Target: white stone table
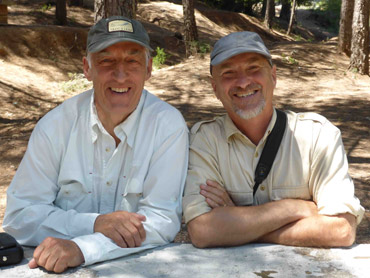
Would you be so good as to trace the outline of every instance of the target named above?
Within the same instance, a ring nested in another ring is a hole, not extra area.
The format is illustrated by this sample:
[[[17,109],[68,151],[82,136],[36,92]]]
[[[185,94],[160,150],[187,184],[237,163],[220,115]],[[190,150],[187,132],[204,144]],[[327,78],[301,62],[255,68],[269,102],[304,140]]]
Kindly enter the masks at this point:
[[[60,275],[50,273],[42,269],[29,269],[27,264],[32,255],[33,249],[25,248],[25,259],[18,265],[1,268],[0,273],[0,278],[57,277],[79,277],[83,278],[87,277],[152,278],[235,278],[241,277],[252,278],[288,278],[292,277],[297,278],[303,277],[308,278],[320,277],[335,278],[370,278],[370,244],[356,245],[350,248],[340,248],[326,249],[295,247],[267,244],[251,244],[238,247],[206,249],[196,249],[190,244],[171,244],[166,246],[154,249],[137,254],[90,266],[71,269]]]

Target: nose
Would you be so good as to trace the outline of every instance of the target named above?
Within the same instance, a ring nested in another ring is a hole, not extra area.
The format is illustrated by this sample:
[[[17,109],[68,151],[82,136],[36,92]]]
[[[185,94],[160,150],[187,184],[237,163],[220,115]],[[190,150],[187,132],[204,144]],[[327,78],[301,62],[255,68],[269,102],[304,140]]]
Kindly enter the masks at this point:
[[[251,77],[248,75],[242,72],[238,74],[236,80],[236,84],[235,84],[236,86],[244,89],[249,85],[251,84]]]
[[[113,72],[114,78],[119,81],[124,79],[126,78],[128,74],[127,75],[127,71],[124,64],[122,63],[118,63],[115,68]]]

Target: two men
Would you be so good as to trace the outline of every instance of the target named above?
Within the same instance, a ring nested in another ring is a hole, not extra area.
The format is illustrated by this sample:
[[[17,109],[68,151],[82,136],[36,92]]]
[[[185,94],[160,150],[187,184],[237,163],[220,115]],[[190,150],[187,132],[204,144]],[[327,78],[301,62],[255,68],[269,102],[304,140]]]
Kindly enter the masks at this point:
[[[211,55],[211,64],[212,86],[217,97],[222,103],[228,114],[212,121],[198,123],[192,128],[190,142],[189,167],[183,203],[184,215],[193,244],[199,247],[228,246],[244,244],[250,242],[267,242],[287,245],[308,246],[349,246],[354,242],[357,224],[361,221],[364,211],[354,193],[354,185],[348,174],[348,165],[339,130],[323,117],[314,113],[299,113],[287,112],[287,122],[282,141],[269,174],[254,194],[253,190],[255,169],[267,140],[277,121],[277,113],[272,101],[274,89],[276,85],[276,67],[272,63],[270,54],[260,37],[254,32],[237,32],[220,39],[215,45]]]
[[[7,192],[7,205],[3,226],[5,231],[11,234],[23,245],[38,246],[34,252],[34,258],[28,263],[31,268],[41,266],[50,271],[61,272],[67,268],[83,264],[88,265],[168,243],[173,240],[180,228],[181,218],[181,200],[186,176],[188,151],[188,130],[183,118],[177,110],[143,89],[145,81],[150,78],[152,67],[150,55],[149,37],[140,22],[122,17],[112,17],[100,21],[88,31],[87,56],[83,60],[84,74],[93,84],[93,89],[69,99],[43,117],[36,126],[31,136],[26,153]]]
[[[187,130],[182,117],[175,109],[143,90],[144,83],[150,77],[151,65],[149,39],[145,31],[137,21],[115,16],[98,22],[91,30],[88,37],[88,54],[84,61],[84,71],[87,78],[93,81],[94,89],[68,100],[45,116],[37,125],[31,137],[27,152],[8,191],[8,204],[3,228],[25,245],[37,245],[30,267],[42,266],[49,270],[59,272],[82,263],[89,264],[121,256],[166,243],[172,240],[179,229],[181,213],[181,199],[187,164]],[[184,215],[193,244],[198,247],[238,245],[253,241],[312,246],[344,246],[353,244],[357,224],[362,219],[363,209],[354,195],[353,183],[347,173],[348,167],[339,131],[324,118],[314,113],[296,114],[288,111],[288,122],[281,145],[270,174],[253,197],[254,170],[268,136],[276,123],[276,112],[271,101],[276,83],[276,67],[272,65],[270,54],[257,34],[248,32],[233,33],[217,42],[211,56],[212,87],[224,106],[228,115],[209,122],[196,124],[192,129],[190,162],[184,200]]]

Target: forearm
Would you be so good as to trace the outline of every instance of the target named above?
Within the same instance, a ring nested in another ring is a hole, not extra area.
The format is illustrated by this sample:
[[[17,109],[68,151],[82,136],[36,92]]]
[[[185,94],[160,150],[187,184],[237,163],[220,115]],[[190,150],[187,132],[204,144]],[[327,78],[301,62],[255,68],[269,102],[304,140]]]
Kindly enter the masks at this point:
[[[306,217],[312,214],[312,208],[315,205],[311,202],[299,200],[287,199],[268,203],[259,206],[239,207],[224,207],[216,208],[207,213],[197,217],[188,223],[188,230],[192,241],[195,246],[199,247],[228,246],[239,245],[254,241],[263,236],[298,220]]]
[[[319,215],[306,218],[294,222],[261,237],[256,241],[274,243],[286,245],[298,246],[321,247],[333,247],[348,246],[352,245],[355,239],[356,231],[356,218],[350,214],[343,214],[336,216],[331,216]]]
[[[73,210],[65,211],[53,205],[39,204],[37,205],[22,199],[15,198],[14,196],[8,196],[8,205],[4,220],[3,229],[11,234],[22,244],[36,246],[41,243],[48,236],[59,238],[68,239],[85,234],[93,233],[93,226],[97,214],[91,213],[78,213]]]

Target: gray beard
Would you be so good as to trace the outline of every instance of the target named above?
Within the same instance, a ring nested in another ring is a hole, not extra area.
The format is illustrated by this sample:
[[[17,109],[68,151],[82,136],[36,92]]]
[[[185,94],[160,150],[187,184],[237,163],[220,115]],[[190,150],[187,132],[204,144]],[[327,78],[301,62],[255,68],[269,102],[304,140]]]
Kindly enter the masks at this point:
[[[261,100],[258,105],[258,106],[253,109],[245,110],[240,109],[234,106],[233,108],[236,114],[242,118],[242,119],[247,120],[251,119],[257,116],[262,112],[266,105],[266,103],[264,99],[261,99]]]

